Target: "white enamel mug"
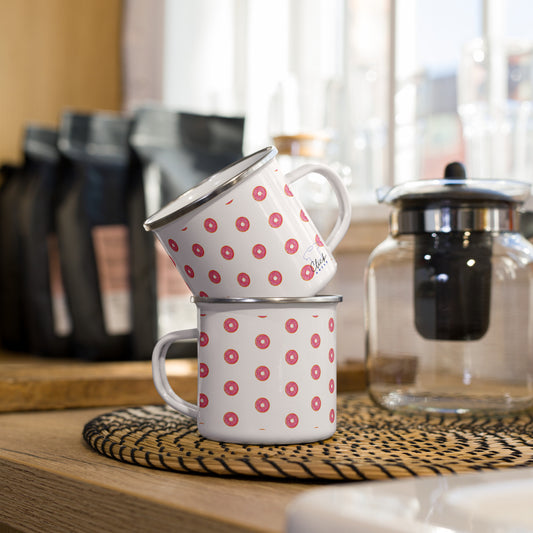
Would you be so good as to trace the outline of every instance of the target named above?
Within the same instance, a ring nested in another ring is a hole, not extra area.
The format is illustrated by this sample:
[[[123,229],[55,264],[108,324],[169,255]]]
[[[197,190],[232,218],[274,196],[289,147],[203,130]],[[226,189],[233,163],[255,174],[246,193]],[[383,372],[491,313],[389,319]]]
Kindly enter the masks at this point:
[[[312,442],[328,438],[336,431],[336,305],[343,299],[339,296],[320,295],[306,298],[275,298],[219,299],[199,297],[192,298],[198,307],[198,328],[169,333],[160,339],[153,349],[152,367],[154,383],[163,400],[174,409],[197,420],[199,434],[210,439],[227,442],[253,444],[282,444]],[[184,400],[171,389],[165,370],[165,360],[168,349],[176,341],[197,338],[198,352],[198,393],[196,405]]]
[[[273,147],[268,147],[240,160],[208,178],[164,207],[145,221],[144,226],[147,231],[153,230],[194,295],[209,297],[297,297],[314,295],[324,288],[336,272],[337,264],[332,253],[348,229],[351,216],[351,205],[347,189],[339,176],[326,166],[318,164],[304,165],[285,175],[280,170],[275,157],[277,150]],[[329,236],[324,241],[302,205],[290,190],[290,184],[310,173],[318,173],[325,177],[335,192],[338,204],[338,218]]]

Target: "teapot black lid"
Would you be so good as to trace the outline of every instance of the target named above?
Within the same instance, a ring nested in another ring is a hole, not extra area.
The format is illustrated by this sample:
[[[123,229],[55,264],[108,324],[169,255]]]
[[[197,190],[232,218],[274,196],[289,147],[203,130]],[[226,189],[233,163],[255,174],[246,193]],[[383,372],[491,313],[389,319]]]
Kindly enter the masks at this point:
[[[514,180],[481,178],[467,178],[464,166],[458,162],[452,162],[447,165],[444,172],[444,178],[436,179],[422,179],[405,182],[392,187],[381,188],[377,192],[378,201],[399,207],[416,206],[421,207],[443,203],[450,204],[489,204],[500,202],[519,204],[525,203],[530,194],[531,184]]]

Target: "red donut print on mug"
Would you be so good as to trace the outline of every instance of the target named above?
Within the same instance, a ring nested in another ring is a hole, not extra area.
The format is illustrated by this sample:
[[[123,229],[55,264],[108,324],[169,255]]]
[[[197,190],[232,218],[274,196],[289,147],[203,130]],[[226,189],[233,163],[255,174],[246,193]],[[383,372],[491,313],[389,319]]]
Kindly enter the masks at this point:
[[[297,363],[298,359],[298,354],[296,350],[290,349],[292,350],[287,351],[285,358],[286,362],[290,365],[293,365]]]
[[[154,348],[152,362],[154,383],[160,395],[168,405],[196,421],[199,434],[212,440],[248,444],[287,444],[312,442],[328,438],[336,431],[336,328],[330,325],[335,324],[337,304],[343,299],[339,296],[320,295],[310,297],[280,298],[264,297],[230,298],[193,297],[199,311],[197,328],[169,333],[160,339]],[[185,401],[171,387],[166,377],[165,358],[171,344],[189,339],[198,339],[198,404]]]
[[[208,274],[209,280],[214,284],[220,284],[221,280],[221,275],[215,270],[210,270]]]
[[[247,232],[250,228],[250,222],[248,218],[243,216],[240,217],[236,219],[235,225],[236,229],[240,232]]]
[[[268,276],[269,283],[273,286],[277,286],[281,284],[283,280],[283,278],[282,273],[276,270],[271,272],[270,272]]]
[[[222,257],[227,260],[230,260],[234,258],[234,250],[229,246],[226,245],[221,248],[220,252]]]
[[[293,254],[297,253],[298,249],[299,249],[299,245],[297,240],[293,238],[286,240],[285,247],[285,251],[289,254],[293,255]]]
[[[289,318],[285,323],[285,328],[288,333],[296,333],[298,329],[298,321],[293,318]]]
[[[286,174],[280,171],[276,158],[277,150],[273,147],[267,147],[238,161],[207,178],[165,206],[146,220],[144,226],[147,231],[153,231],[193,294],[197,296],[203,291],[213,298],[244,297],[308,297],[319,293],[335,275],[337,265],[332,253],[348,229],[351,217],[351,207],[349,195],[343,180],[329,167],[319,164],[304,165]],[[330,233],[325,238],[321,235],[296,194],[291,191],[290,185],[311,173],[318,173],[325,177],[337,199],[337,219]]]
[[[242,272],[238,274],[237,278],[238,284],[242,287],[247,287],[250,285],[251,279],[249,275],[246,273]]]
[[[204,220],[204,227],[207,232],[212,233],[216,232],[218,228],[218,225],[216,221],[212,218],[208,218]]]
[[[267,192],[265,187],[261,186],[258,186],[253,189],[253,198],[257,201],[262,201],[266,198]]]
[[[239,324],[237,320],[233,318],[227,318],[224,322],[224,328],[226,332],[230,333],[234,333],[239,328]]]
[[[233,349],[229,349],[224,352],[224,360],[229,364],[235,364],[239,360],[239,356],[237,351]]]
[[[285,392],[288,396],[293,397],[294,395],[295,397],[298,392],[298,386],[296,382],[292,381],[286,384],[285,388]]]
[[[205,253],[204,249],[203,248],[200,244],[196,243],[192,246],[192,250],[195,256],[196,255],[198,257],[203,257]]]
[[[262,413],[264,413],[268,411],[270,407],[270,403],[268,399],[266,398],[260,398],[256,400],[255,405],[256,410]]]
[[[253,247],[252,251],[252,255],[257,259],[263,259],[266,255],[266,247],[261,244],[257,244]]]

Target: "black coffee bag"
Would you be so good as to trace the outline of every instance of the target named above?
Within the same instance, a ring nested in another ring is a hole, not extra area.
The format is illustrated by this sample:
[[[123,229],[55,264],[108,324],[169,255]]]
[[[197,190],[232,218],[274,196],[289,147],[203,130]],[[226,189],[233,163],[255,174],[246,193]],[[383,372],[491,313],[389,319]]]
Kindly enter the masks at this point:
[[[73,336],[77,356],[88,360],[120,360],[131,358],[131,303],[129,233],[127,209],[128,171],[128,140],[130,120],[122,116],[103,113],[88,114],[67,112],[62,115],[58,145],[64,160],[56,217],[62,273],[72,318]]]
[[[71,342],[72,324],[61,273],[58,242],[55,224],[55,209],[57,197],[57,189],[60,176],[60,156],[57,144],[58,135],[56,129],[28,125],[25,132],[24,147],[24,170],[26,182],[26,188],[20,211],[21,215],[22,246],[23,260],[25,267],[25,308],[27,324],[29,351],[35,354],[52,357],[71,357]]]
[[[28,351],[28,345],[27,326],[25,314],[26,302],[24,291],[25,275],[25,264],[23,259],[20,210],[24,198],[27,180],[22,166],[6,164],[0,168],[1,181],[0,192],[0,344],[4,349],[12,351]]]
[[[196,308],[190,300],[191,294],[181,276],[154,235],[143,230],[143,223],[146,218],[208,176],[242,157],[244,118],[209,116],[179,112],[161,107],[147,107],[138,110],[135,116],[130,141],[132,151],[131,160],[130,220],[131,232],[134,355],[139,359],[150,358],[155,341],[169,331],[196,327]],[[196,343],[185,342],[172,348],[171,357],[196,356]]]

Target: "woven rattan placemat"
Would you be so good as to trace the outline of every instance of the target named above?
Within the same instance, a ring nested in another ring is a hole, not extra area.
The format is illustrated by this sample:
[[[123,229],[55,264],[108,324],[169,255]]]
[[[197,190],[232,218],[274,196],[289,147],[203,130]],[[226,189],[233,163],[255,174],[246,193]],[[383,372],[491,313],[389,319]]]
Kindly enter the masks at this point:
[[[533,412],[497,417],[418,415],[393,414],[375,406],[364,395],[340,395],[338,402],[338,430],[332,438],[312,444],[273,446],[241,445],[215,442],[201,437],[193,421],[164,406],[148,406],[118,410],[99,416],[86,424],[83,435],[88,444],[102,454],[120,461],[148,467],[173,471],[217,475],[261,476],[299,480],[366,480],[447,474],[533,465]]]

